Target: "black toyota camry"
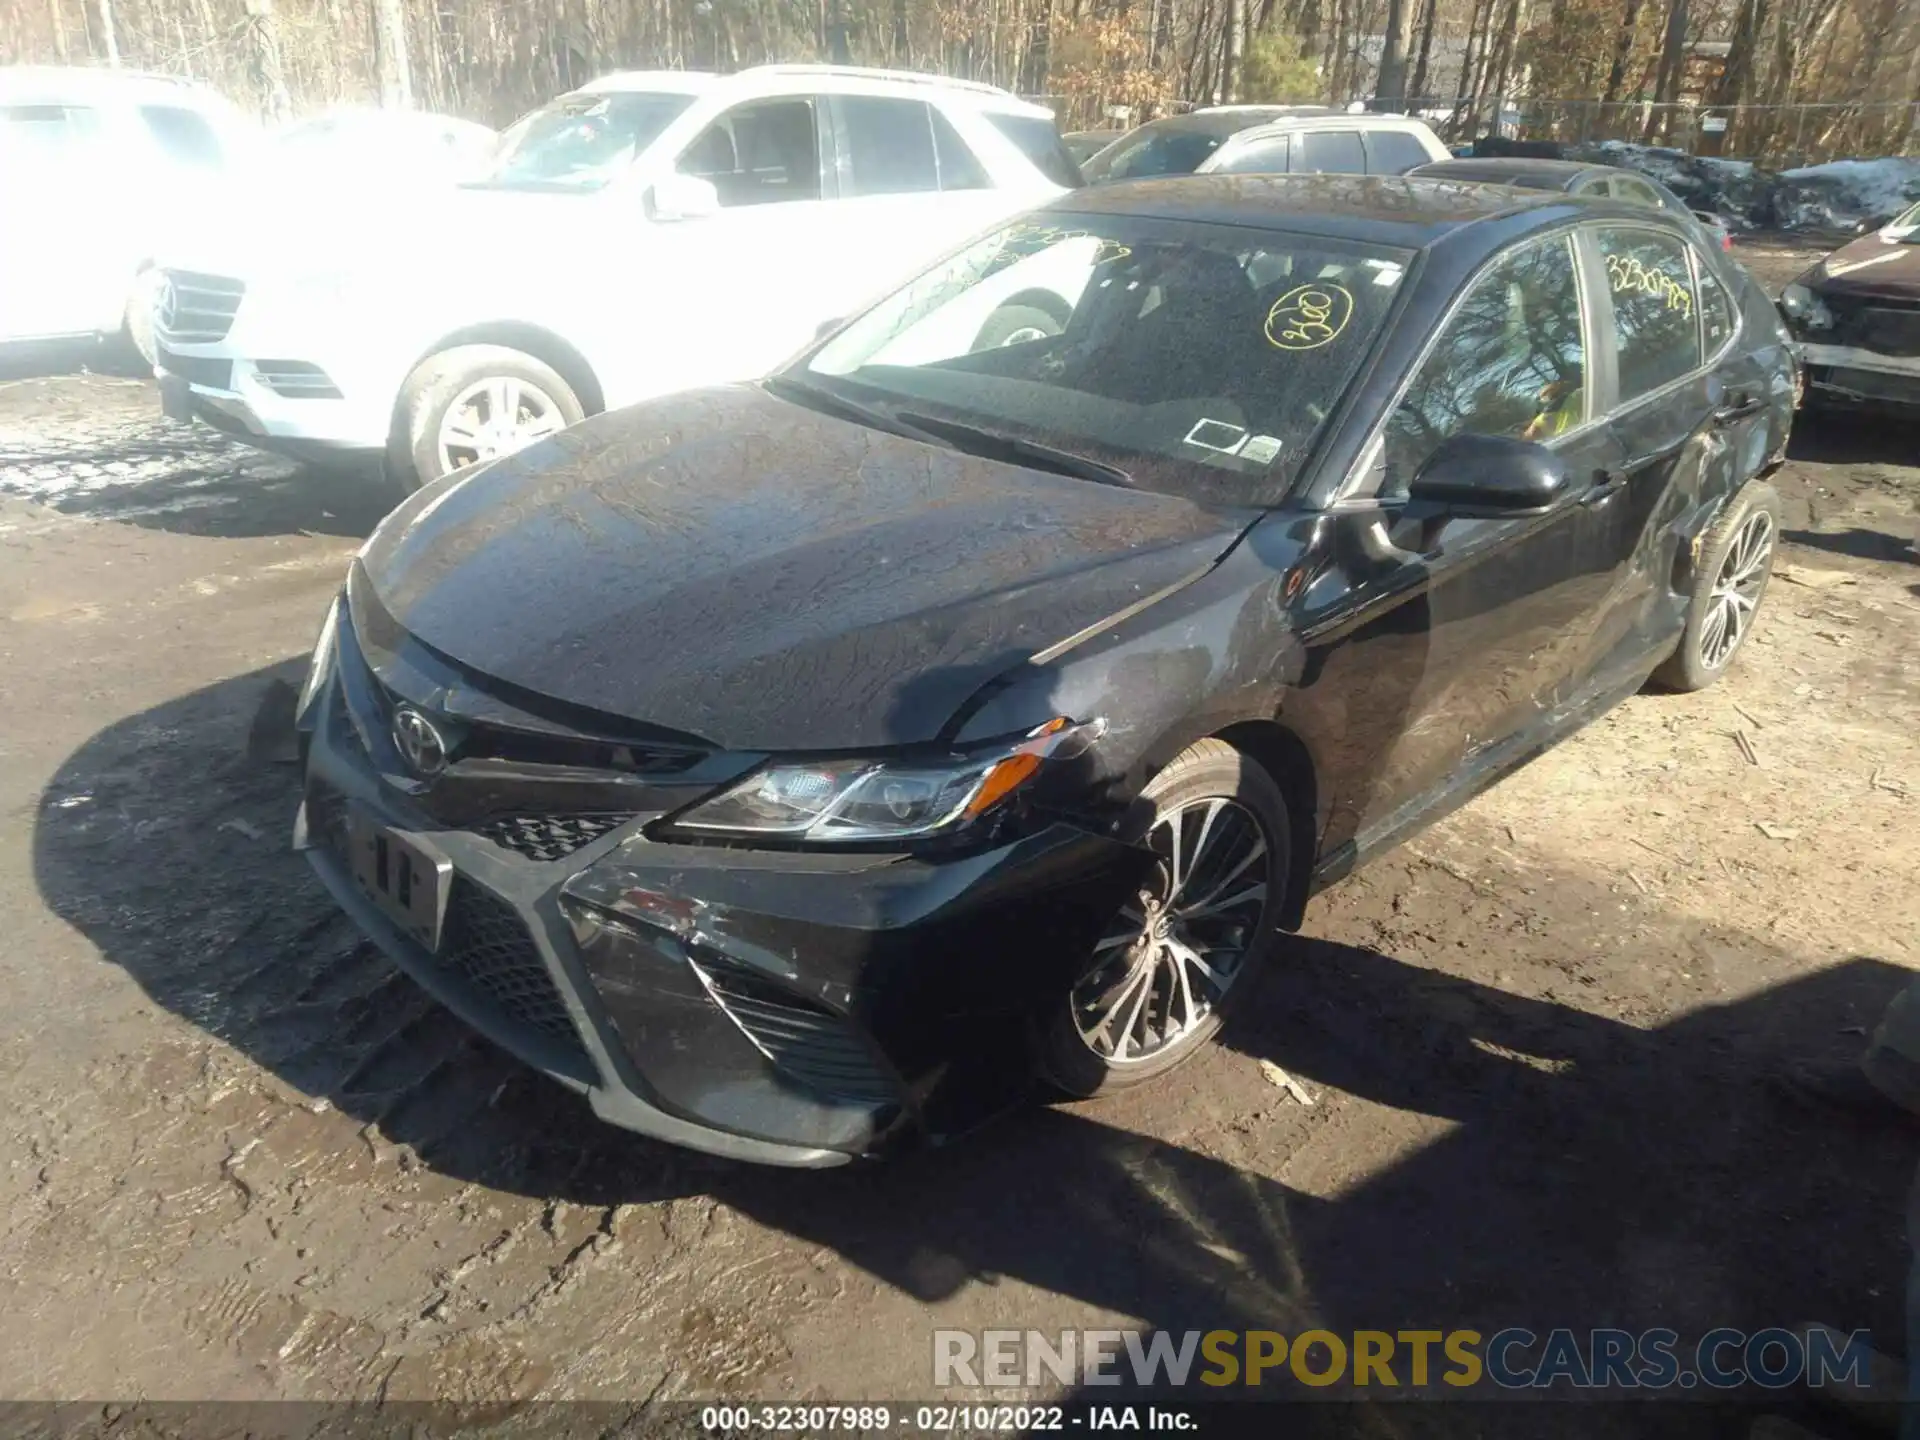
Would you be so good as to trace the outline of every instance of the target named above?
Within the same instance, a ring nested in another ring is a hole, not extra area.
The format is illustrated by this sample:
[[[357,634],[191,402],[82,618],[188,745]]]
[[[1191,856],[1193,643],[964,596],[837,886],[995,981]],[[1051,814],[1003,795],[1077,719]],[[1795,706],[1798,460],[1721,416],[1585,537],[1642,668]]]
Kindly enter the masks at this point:
[[[1079,1097],[1146,1080],[1190,1058],[1285,947],[1309,896],[1649,682],[1686,689],[1713,682],[1747,639],[1768,577],[1779,511],[1763,477],[1785,445],[1796,377],[1772,307],[1687,221],[1623,202],[1432,181],[1222,176],[1081,190],[961,249],[761,383],[690,392],[603,416],[416,493],[369,540],[324,628],[300,708],[308,764],[296,840],[338,902],[417,981],[493,1040],[587,1097],[605,1120],[680,1144],[755,1161],[820,1166],[955,1132],[1044,1084]]]

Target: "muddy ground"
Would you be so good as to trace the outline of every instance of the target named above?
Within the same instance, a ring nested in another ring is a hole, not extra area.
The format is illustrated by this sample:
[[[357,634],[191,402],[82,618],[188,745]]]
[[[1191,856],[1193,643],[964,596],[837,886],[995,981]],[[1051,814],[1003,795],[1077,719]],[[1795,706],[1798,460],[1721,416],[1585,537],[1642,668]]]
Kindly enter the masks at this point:
[[[121,375],[22,373],[89,361],[34,356],[0,387],[0,1062],[2,1396],[602,1398],[927,1396],[933,1327],[1588,1327],[1757,1328],[1818,1317],[1899,1343],[1903,1195],[1915,1162],[1910,1134],[1837,1121],[1784,1100],[1766,1079],[1793,1056],[1846,1057],[1920,954],[1920,569],[1906,549],[1920,492],[1920,429],[1861,421],[1804,428],[1781,475],[1789,541],[1755,641],[1724,684],[1696,697],[1642,696],[1314,905],[1285,965],[1222,1045],[1156,1089],[1110,1102],[1025,1110],[958,1146],[889,1166],[805,1175],[740,1169],[598,1127],[580,1102],[478,1041],[355,938],[287,847],[295,777],[245,759],[247,724],[269,679],[296,678],[328,594],[383,505],[377,485],[319,476],[162,423],[150,385]],[[1776,285],[1805,257],[1760,246],[1748,253]],[[1300,1079],[1311,1107],[1270,1081],[1264,1060]]]

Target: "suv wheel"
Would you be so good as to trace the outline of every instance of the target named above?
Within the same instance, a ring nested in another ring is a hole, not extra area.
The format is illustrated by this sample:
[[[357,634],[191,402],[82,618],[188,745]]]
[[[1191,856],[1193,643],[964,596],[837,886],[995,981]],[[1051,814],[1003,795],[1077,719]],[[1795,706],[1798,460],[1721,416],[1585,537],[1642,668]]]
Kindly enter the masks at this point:
[[[584,418],[584,409],[571,387],[553,368],[523,352],[499,345],[460,346],[432,356],[415,370],[402,389],[399,428],[411,470],[409,488],[416,488],[465,466],[511,454]]]

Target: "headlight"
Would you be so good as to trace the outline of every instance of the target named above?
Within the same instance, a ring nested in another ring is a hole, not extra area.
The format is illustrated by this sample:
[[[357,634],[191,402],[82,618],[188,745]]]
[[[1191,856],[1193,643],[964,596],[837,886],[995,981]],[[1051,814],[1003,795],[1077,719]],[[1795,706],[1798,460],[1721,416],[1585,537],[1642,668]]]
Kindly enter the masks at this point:
[[[672,827],[682,831],[824,843],[917,839],[953,833],[994,810],[1035,778],[1047,762],[1079,755],[1106,730],[1104,720],[1078,724],[1057,717],[1016,742],[953,758],[922,761],[855,759],[772,764],[678,817]]]
[[[1789,317],[1809,329],[1824,329],[1832,326],[1832,315],[1822,298],[1806,286],[1796,282],[1785,287],[1781,296],[1781,307]]]
[[[330,606],[315,642],[306,677],[295,707],[295,722],[297,726],[303,724],[310,708],[316,699],[327,674],[331,670],[336,649],[336,634],[341,612],[341,599],[337,594]]]

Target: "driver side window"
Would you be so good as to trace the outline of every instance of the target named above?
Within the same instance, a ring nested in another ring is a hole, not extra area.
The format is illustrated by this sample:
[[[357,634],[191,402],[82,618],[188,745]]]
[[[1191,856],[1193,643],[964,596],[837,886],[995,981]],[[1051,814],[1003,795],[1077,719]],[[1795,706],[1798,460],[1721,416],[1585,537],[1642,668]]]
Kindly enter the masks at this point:
[[[1586,376],[1579,293],[1570,235],[1522,246],[1497,261],[1473,283],[1385,425],[1381,456],[1357,492],[1391,498],[1404,495],[1416,471],[1441,442],[1463,432],[1549,441],[1585,422]]]
[[[680,173],[708,180],[715,186],[722,207],[821,199],[822,190],[819,142],[814,102],[805,98],[784,98],[739,105],[723,113],[685,149],[676,167]]]

